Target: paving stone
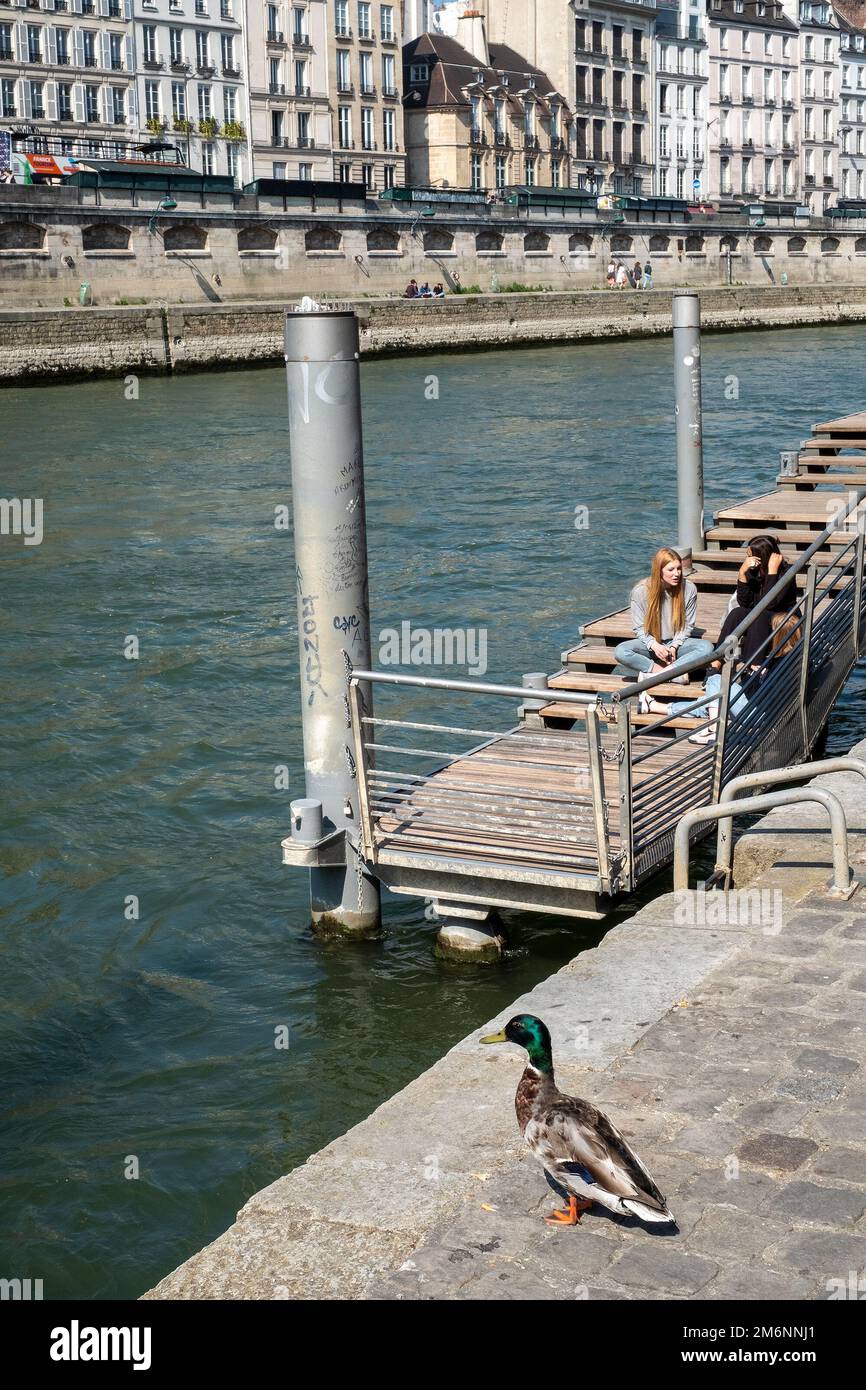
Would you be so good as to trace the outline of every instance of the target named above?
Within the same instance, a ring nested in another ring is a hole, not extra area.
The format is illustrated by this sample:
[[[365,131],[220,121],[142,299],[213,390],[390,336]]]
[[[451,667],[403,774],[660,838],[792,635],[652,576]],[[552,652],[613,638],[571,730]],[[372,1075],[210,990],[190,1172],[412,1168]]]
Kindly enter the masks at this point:
[[[758,1167],[778,1171],[795,1171],[816,1151],[817,1145],[809,1139],[770,1132],[765,1132],[750,1138],[736,1150],[736,1156],[743,1161]]]
[[[747,1261],[758,1255],[772,1243],[783,1238],[789,1232],[789,1224],[760,1217],[756,1219],[729,1205],[708,1206],[685,1242],[687,1250],[709,1255],[717,1259],[722,1266]]]
[[[853,1225],[866,1212],[866,1195],[847,1189],[827,1187],[804,1181],[789,1183],[780,1194],[770,1200],[765,1209],[771,1216],[788,1217],[798,1224],[811,1223],[828,1226],[841,1227]]]
[[[856,1060],[821,1049],[810,1047],[804,1049],[794,1060],[796,1066],[806,1071],[841,1077],[848,1076],[859,1070],[859,1065]]]
[[[672,1293],[693,1294],[702,1289],[718,1272],[718,1265],[715,1261],[674,1248],[660,1240],[640,1246],[631,1247],[618,1257],[610,1269],[610,1275],[626,1286],[636,1286],[661,1289]]]
[[[783,1189],[778,1178],[740,1166],[738,1170],[727,1165],[721,1165],[715,1169],[706,1169],[697,1175],[685,1191],[688,1199],[701,1205],[704,1210],[710,1205],[728,1205],[743,1211],[754,1212],[773,1194]]]
[[[818,1154],[811,1164],[811,1171],[819,1176],[866,1185],[866,1154],[863,1150],[835,1147]]]
[[[834,1100],[841,1094],[842,1083],[832,1077],[817,1075],[809,1075],[801,1076],[793,1074],[779,1081],[775,1092],[781,1096],[786,1096],[806,1102],[826,1102]]]
[[[822,943],[814,937],[787,935],[776,937],[762,937],[757,947],[760,957],[772,956],[777,957],[812,957],[822,949]]]
[[[664,1091],[663,1099],[660,1103],[666,1113],[685,1115],[692,1119],[707,1118],[719,1113],[723,1106],[729,1103],[730,1097],[726,1091],[717,1088],[707,1089],[691,1087],[681,1087],[675,1084]]]
[[[862,920],[845,925],[840,934],[848,940],[866,941],[866,921]],[[860,905],[862,911],[863,906],[862,901]]]
[[[733,1118],[746,1129],[771,1130],[775,1132],[791,1132],[809,1111],[809,1106],[794,1101],[767,1098],[755,1101],[738,1111]]]
[[[771,1249],[765,1257],[773,1267],[788,1266],[816,1279],[819,1286],[832,1287],[826,1282],[832,1279],[845,1279],[850,1270],[862,1270],[866,1265],[866,1237],[835,1232],[794,1231]]]
[[[750,1003],[766,1008],[809,1007],[813,1000],[813,995],[810,990],[802,986],[784,984],[768,985],[756,986],[749,994],[748,999]]]
[[[863,1143],[865,1126],[863,1114],[846,1112],[835,1106],[832,1110],[812,1113],[803,1121],[803,1130],[817,1139],[837,1143]]]
[[[819,987],[823,987],[835,983],[842,974],[842,967],[818,967],[802,966],[787,974],[786,983],[800,984]]]
[[[793,1272],[783,1273],[761,1269],[753,1264],[748,1267],[723,1272],[700,1292],[702,1298],[717,1300],[738,1300],[759,1302],[774,1301],[805,1300],[815,1296],[817,1286],[813,1280]]]
[[[866,972],[861,972],[848,981],[848,987],[861,992],[866,992]]]
[[[750,957],[730,964],[727,968],[729,974],[735,978],[768,978],[777,979],[779,967],[775,961],[761,960]]]
[[[743,1131],[736,1125],[730,1122],[716,1120],[689,1125],[676,1136],[674,1147],[678,1150],[683,1150],[712,1157],[722,1157],[734,1152],[743,1135]]]
[[[721,1089],[727,1089],[732,1097],[742,1100],[763,1090],[775,1074],[769,1065],[745,1065],[739,1066],[710,1064],[697,1078],[698,1084],[716,1085]]]

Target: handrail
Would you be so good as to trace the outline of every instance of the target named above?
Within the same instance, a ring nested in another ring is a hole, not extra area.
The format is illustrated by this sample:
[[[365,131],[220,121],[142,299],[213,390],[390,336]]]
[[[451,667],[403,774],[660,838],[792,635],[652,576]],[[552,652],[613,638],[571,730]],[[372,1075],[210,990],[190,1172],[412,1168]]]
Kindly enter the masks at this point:
[[[866,486],[849,492],[849,500],[852,495],[855,500],[839,510],[829,525],[817,536],[815,540],[779,578],[770,591],[750,610],[748,616],[725,638],[728,644],[738,639],[772,603],[777,596],[796,574],[800,573],[828,538],[840,529],[839,522],[847,519],[866,497]],[[624,686],[612,694],[612,703],[618,703],[671,678],[665,670]],[[726,655],[723,646],[719,643],[710,656],[697,657],[677,664],[677,674],[683,674],[705,667],[709,661]]]
[[[844,756],[821,760],[791,768],[767,770],[743,774],[735,777],[725,784],[723,790],[726,803],[734,801],[739,792],[750,786],[768,786],[807,780],[813,777],[834,772],[853,771],[866,779],[866,760]],[[715,872],[723,874],[726,883],[731,873],[733,853],[733,814],[719,818],[718,826]]]
[[[552,701],[595,707],[598,699],[596,692],[577,692],[546,687],[535,687],[502,685],[477,681],[459,681],[454,679],[413,676],[396,673],[378,672],[353,668],[351,674],[351,681],[368,681],[435,689],[453,690],[458,692],[499,696],[511,699],[536,700],[547,697]]]
[[[832,835],[834,876],[830,896],[846,899],[850,898],[858,885],[852,884],[847,848],[847,823],[844,809],[839,798],[832,793],[822,789],[809,787],[805,788],[792,788],[733,801],[724,801],[692,810],[683,815],[677,823],[674,841],[674,892],[688,890],[689,838],[691,829],[697,824],[730,817],[732,813],[749,814],[770,810],[780,806],[810,801],[824,806],[830,817]]]

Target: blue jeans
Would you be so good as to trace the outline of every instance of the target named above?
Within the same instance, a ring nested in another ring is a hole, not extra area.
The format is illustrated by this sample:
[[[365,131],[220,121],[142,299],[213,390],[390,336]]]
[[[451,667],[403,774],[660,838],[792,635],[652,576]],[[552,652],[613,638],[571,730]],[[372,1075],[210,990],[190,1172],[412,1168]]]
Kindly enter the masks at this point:
[[[739,683],[733,679],[730,689],[730,714],[739,715],[747,706],[748,700]],[[721,686],[721,673],[712,670],[708,675],[705,682],[705,694],[718,701]],[[677,701],[671,704],[671,713],[678,714],[688,709],[690,702]],[[697,718],[705,718],[707,714],[707,706],[705,705],[689,713]]]
[[[616,647],[614,653],[617,663],[629,673],[639,676],[650,672],[655,660],[643,642],[636,638],[621,643]],[[690,637],[681,644],[677,661],[666,669],[672,674],[677,674],[684,663],[698,657],[710,658],[714,649],[712,643],[704,640]]]

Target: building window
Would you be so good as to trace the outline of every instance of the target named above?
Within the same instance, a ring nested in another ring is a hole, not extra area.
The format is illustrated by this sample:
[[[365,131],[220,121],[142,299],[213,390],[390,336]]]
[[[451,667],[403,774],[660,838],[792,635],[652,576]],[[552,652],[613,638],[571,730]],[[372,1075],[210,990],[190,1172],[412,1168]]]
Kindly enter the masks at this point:
[[[275,180],[285,180],[286,176],[286,164],[283,162],[274,162],[272,165],[272,175]]]
[[[313,167],[311,163],[305,162],[301,162],[299,165],[299,179],[306,181],[311,181],[313,176]]]
[[[279,110],[274,110],[270,112],[271,118],[271,146],[278,147],[283,144],[283,112]]]
[[[196,62],[198,67],[205,67],[210,66],[209,51],[209,34],[205,31],[196,31]]]
[[[507,179],[507,158],[501,155],[497,155],[495,161],[495,185],[498,190],[505,186]]]
[[[145,99],[145,112],[147,120],[158,120],[160,116],[160,100],[159,83],[155,81],[147,81],[144,83]]]
[[[58,83],[57,88],[58,110],[58,119],[62,121],[71,121],[73,118],[72,105],[72,88],[70,83]]]
[[[344,182],[351,182],[351,177],[352,167],[350,163],[340,163],[338,166],[338,180]]]
[[[197,84],[198,107],[199,119],[206,119],[210,118],[212,114],[211,103],[211,87],[207,84]]]
[[[372,54],[368,52],[362,52],[359,56],[359,85],[361,93],[366,94],[371,94],[374,89],[373,79]]]
[[[181,82],[172,82],[172,108],[173,118],[175,122],[186,119],[186,95],[185,84]]]
[[[477,154],[472,154],[470,160],[471,187],[473,191],[479,191],[483,188],[482,167],[482,160],[481,156]]]
[[[392,152],[395,148],[395,115],[394,111],[390,109],[383,110],[383,150]]]
[[[238,172],[238,147],[236,142],[228,141],[225,145],[227,168],[228,175],[236,180]]]
[[[122,46],[122,36],[117,34],[109,34],[109,41],[110,62],[112,70],[119,71],[123,69]]]
[[[383,168],[383,187],[386,189],[392,189],[395,185],[395,170],[393,165],[385,165]]]
[[[214,145],[210,142],[202,142],[201,147],[202,173],[206,175],[212,175],[214,172]]]
[[[338,122],[339,144],[341,148],[349,148],[351,144],[351,108],[347,106],[340,106],[338,109]]]
[[[374,116],[373,109],[369,107],[361,107],[361,143],[364,150],[372,150],[375,148],[374,141],[374,126],[373,122]]]
[[[382,85],[384,94],[389,95],[396,95],[395,72],[395,60],[393,54],[384,54],[382,57]]]
[[[337,84],[338,90],[348,91],[351,87],[351,78],[350,55],[348,50],[337,49],[336,54]]]
[[[362,178],[364,185],[367,189],[373,189],[374,185],[374,166],[366,163],[362,165]]]
[[[308,112],[302,111],[297,112],[297,135],[299,148],[308,148],[310,139],[309,134],[309,123],[310,117]]]
[[[237,119],[237,88],[230,86],[224,86],[223,93],[224,119],[225,123],[234,123]]]
[[[172,26],[169,30],[170,46],[170,60],[172,64],[182,63],[184,61],[183,52],[183,30]]]
[[[126,91],[122,88],[112,87],[111,91],[112,95],[112,115],[114,124],[125,124],[126,118],[125,105]]]
[[[142,25],[143,59],[145,63],[155,63],[157,59],[156,34],[156,25]]]
[[[41,46],[41,30],[39,26],[33,25],[27,25],[27,43],[28,59],[30,63],[42,63]]]
[[[359,37],[368,39],[372,36],[371,19],[371,4],[366,0],[359,0],[358,7],[358,23]]]
[[[233,35],[223,33],[221,36],[221,52],[222,68],[230,70],[235,70],[234,40]]]
[[[658,183],[660,196],[667,196],[668,190],[668,168],[664,168],[658,171]]]
[[[525,163],[525,180],[527,188],[535,186],[535,161],[529,158]]]
[[[99,121],[99,110],[98,95],[99,89],[97,86],[88,84],[84,86],[85,108],[85,119],[87,123],[94,123]]]
[[[380,30],[382,41],[390,41],[394,38],[393,15],[393,5],[380,5]]]
[[[5,117],[16,117],[15,96],[15,84],[13,79],[2,79],[2,84],[0,84],[0,112]]]
[[[348,16],[348,0],[335,0],[335,32],[338,37],[351,37]]]
[[[428,76],[428,66],[426,63],[410,64],[410,72],[409,76],[410,84],[422,84],[427,82]]]

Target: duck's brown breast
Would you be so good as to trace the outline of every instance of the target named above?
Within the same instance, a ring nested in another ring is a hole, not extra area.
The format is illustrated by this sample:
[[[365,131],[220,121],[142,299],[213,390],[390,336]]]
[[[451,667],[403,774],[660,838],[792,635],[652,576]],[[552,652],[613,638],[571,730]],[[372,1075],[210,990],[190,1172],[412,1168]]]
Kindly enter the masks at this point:
[[[515,1108],[521,1135],[525,1130],[527,1125],[532,1116],[534,1105],[542,1083],[542,1076],[531,1067],[527,1067],[523,1073],[517,1088],[515,1099]]]

